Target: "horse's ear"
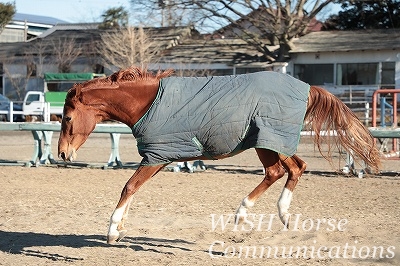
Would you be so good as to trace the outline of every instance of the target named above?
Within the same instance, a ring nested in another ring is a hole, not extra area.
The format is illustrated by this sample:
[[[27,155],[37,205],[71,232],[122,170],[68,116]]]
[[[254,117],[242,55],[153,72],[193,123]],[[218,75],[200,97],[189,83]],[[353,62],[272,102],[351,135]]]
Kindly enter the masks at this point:
[[[69,89],[67,93],[66,99],[72,99],[72,98],[76,97],[77,94],[79,94],[80,90],[77,89],[79,88],[74,87],[70,89]]]

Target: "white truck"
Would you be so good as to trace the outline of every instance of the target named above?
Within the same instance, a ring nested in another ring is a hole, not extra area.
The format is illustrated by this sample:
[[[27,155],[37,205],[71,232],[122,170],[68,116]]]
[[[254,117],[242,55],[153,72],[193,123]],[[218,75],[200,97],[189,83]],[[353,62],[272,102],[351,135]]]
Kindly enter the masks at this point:
[[[24,116],[31,115],[43,115],[47,112],[51,114],[62,115],[63,111],[64,102],[66,97],[67,92],[48,92],[32,91],[28,91],[24,99],[22,108]]]
[[[104,76],[104,74],[84,73],[44,73],[44,91],[28,91],[25,96],[22,107],[23,113],[25,117],[30,116],[35,116],[42,117],[44,121],[50,121],[50,117],[53,115],[61,117],[63,113],[63,108],[67,92],[74,84],[79,83],[99,77]]]

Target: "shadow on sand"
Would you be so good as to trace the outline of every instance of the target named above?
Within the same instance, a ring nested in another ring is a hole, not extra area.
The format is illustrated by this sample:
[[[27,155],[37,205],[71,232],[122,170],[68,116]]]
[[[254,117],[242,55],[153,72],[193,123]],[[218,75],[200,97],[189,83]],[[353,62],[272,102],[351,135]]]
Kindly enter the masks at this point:
[[[22,254],[28,256],[32,256],[57,261],[80,261],[84,259],[79,257],[66,256],[59,254],[43,252],[39,247],[43,247],[60,246],[79,249],[85,247],[93,247],[122,248],[126,249],[128,247],[135,251],[142,251],[169,254],[173,254],[174,250],[187,251],[193,251],[188,247],[194,243],[179,239],[150,238],[146,237],[126,237],[120,242],[114,245],[110,245],[106,243],[106,237],[102,235],[57,235],[29,232],[8,232],[0,230],[0,251],[11,254]]]

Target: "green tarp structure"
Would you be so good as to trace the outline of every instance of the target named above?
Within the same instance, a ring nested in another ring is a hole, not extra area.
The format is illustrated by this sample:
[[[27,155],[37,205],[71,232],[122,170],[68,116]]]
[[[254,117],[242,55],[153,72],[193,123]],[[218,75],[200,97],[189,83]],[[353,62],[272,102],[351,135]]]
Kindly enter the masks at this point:
[[[47,90],[52,92],[63,91],[67,91],[75,84],[80,83],[100,77],[105,77],[105,74],[85,73],[45,73],[44,75],[45,87],[45,92]]]
[[[68,82],[79,81],[87,81],[99,76],[104,76],[100,74],[88,73],[44,73],[44,78],[46,82],[60,82],[64,81]]]
[[[53,107],[63,107],[65,102],[65,100],[67,93],[66,91],[62,92],[46,92],[45,95],[45,100],[46,102],[50,102],[50,105]]]

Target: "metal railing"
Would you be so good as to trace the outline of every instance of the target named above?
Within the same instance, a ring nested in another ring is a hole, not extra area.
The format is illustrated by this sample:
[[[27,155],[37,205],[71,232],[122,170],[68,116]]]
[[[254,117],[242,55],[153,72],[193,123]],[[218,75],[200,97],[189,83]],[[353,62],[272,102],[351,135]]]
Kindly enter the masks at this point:
[[[400,89],[379,89],[374,92],[372,98],[372,125],[373,127],[377,127],[377,116],[378,94],[391,94],[392,98],[392,104],[391,106],[387,103],[386,98],[386,97],[381,96],[380,106],[381,112],[380,116],[381,120],[381,127],[386,127],[386,110],[385,112],[386,107],[391,107],[390,110],[391,109],[390,115],[391,123],[390,127],[393,128],[397,128],[397,94],[400,93]],[[392,145],[392,150],[395,151],[397,150],[397,139],[393,138]]]

